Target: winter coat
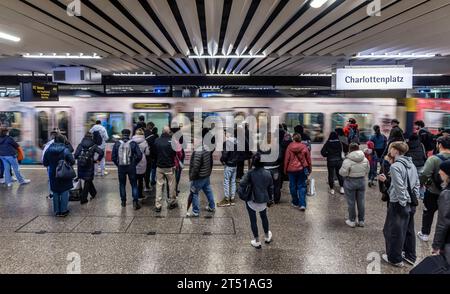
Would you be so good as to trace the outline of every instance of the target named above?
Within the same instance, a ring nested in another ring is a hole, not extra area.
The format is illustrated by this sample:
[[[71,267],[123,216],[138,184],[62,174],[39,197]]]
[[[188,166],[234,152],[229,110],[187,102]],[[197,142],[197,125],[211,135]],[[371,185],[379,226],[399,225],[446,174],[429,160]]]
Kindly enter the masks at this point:
[[[123,172],[136,173],[136,167],[138,163],[142,160],[143,155],[137,143],[133,141],[130,143],[131,155],[131,164],[128,166],[120,166],[119,163],[119,150],[121,143],[120,141],[119,141],[115,143],[115,144],[112,151],[112,160],[118,168],[118,173]],[[127,137],[123,137],[122,140],[125,143],[131,140]]]
[[[151,134],[147,136],[146,135],[146,140],[148,144],[150,152],[150,157],[152,160],[156,160],[156,156],[157,152],[156,153],[155,143],[159,136],[158,134]]]
[[[47,150],[44,156],[43,162],[44,166],[48,167],[48,171],[51,191],[57,193],[62,193],[71,190],[73,187],[73,180],[71,179],[64,180],[56,179],[56,169],[60,160],[65,160],[68,164],[73,165],[75,164],[75,160],[72,154],[64,143],[53,143]]]
[[[323,147],[321,151],[321,155],[327,159],[327,165],[330,166],[337,166],[341,164],[343,160],[342,157],[343,147],[340,141],[341,140],[328,140]]]
[[[420,168],[424,166],[427,159],[427,157],[424,145],[418,140],[411,140],[407,143],[410,149],[406,155],[407,157],[411,157],[414,165],[417,167],[415,168]]]
[[[147,142],[145,139],[144,135],[136,135],[132,137],[132,141],[136,142],[138,144],[139,148],[143,155],[141,160],[137,163],[136,169],[136,173],[139,175],[145,174],[147,166],[147,159],[146,157],[150,155],[150,150]]]
[[[90,133],[92,133],[92,134],[97,131],[99,132],[101,137],[102,137],[102,143],[99,147],[103,149],[107,148],[106,147],[106,143],[109,139],[109,136],[106,129],[102,125],[98,125],[96,124],[91,128]]]
[[[288,147],[286,153],[284,163],[284,171],[286,175],[289,172],[297,172],[302,171],[307,168],[310,173],[312,169],[311,155],[306,145],[302,143],[296,142],[292,142]]]
[[[419,192],[420,186],[418,173],[416,168],[413,163],[411,157],[401,156],[390,167],[391,180],[391,184],[389,190],[390,203],[398,203],[404,207],[409,203],[411,203],[411,197],[408,192],[407,188],[408,184],[407,178],[409,180],[411,190],[415,195],[418,200],[420,196]]]
[[[446,250],[445,255],[450,257],[450,195],[450,185],[440,194],[438,205],[439,210],[438,213],[438,217],[434,239],[432,248],[437,249]]]
[[[229,138],[224,142],[223,147],[223,149],[222,154],[220,160],[222,164],[227,166],[230,167],[237,167],[237,164],[240,158],[240,154],[237,150],[237,146],[236,139],[234,138]]]
[[[98,155],[97,161],[101,161],[104,156],[104,151],[98,146],[94,142],[91,138],[87,138],[85,137],[78,146],[76,150],[74,155],[75,159],[79,159],[80,156],[83,150],[88,151],[90,156],[91,160],[88,165],[84,166],[78,165],[78,178],[85,180],[94,180],[95,170],[94,156],[96,152]]]
[[[369,163],[363,151],[360,150],[349,153],[344,161],[339,173],[342,177],[349,178],[356,178],[365,177],[369,174],[370,168]]]
[[[189,175],[190,181],[198,180],[210,177],[212,171],[213,165],[213,161],[212,152],[204,150],[202,151],[194,151],[191,156],[190,165]]]
[[[387,137],[384,135],[380,133],[379,134],[375,134],[370,137],[370,141],[374,142],[375,148],[377,150],[385,150],[387,143]]]
[[[168,134],[162,134],[160,138],[158,138],[155,142],[156,160],[156,164],[158,168],[171,168],[175,167],[175,162],[176,152],[172,147],[172,137]]]
[[[240,183],[241,186],[247,186],[250,179],[252,184],[253,196],[253,202],[262,204],[264,203],[268,203],[270,199],[270,195],[273,195],[274,190],[272,177],[270,172],[261,167],[260,168],[256,168],[245,174]]]
[[[19,146],[14,140],[11,136],[1,136],[0,139],[0,156],[11,156],[16,157],[17,155],[17,148],[19,148]]]

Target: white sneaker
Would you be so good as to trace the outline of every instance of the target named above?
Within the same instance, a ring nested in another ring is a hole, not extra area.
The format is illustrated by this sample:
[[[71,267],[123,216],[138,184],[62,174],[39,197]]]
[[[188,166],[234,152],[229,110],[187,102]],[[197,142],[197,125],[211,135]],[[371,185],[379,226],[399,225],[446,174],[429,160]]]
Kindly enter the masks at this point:
[[[17,178],[13,176],[12,177],[12,182],[17,182]]]
[[[340,190],[340,194],[344,195],[345,193],[345,191],[343,187],[341,187]]]
[[[306,211],[306,207],[305,206],[301,206],[300,209],[300,211],[304,211],[302,212]]]
[[[0,184],[5,184],[5,179],[4,178],[0,178]]]
[[[420,230],[417,235],[419,239],[425,242],[428,242],[429,240],[429,235],[427,235],[423,234]]]
[[[199,217],[199,214],[194,212],[189,213],[189,212],[185,215],[190,218],[195,218]]]
[[[26,185],[32,182],[30,181],[32,180],[27,179],[23,179],[25,180],[19,184],[22,185]]]
[[[387,263],[391,265],[396,267],[401,268],[405,266],[403,262],[395,263],[390,262],[388,258],[387,254],[383,254],[382,257],[383,260]]]
[[[261,243],[262,242],[257,242],[256,240],[252,240],[251,243],[252,246],[257,249],[261,249],[262,248]]]
[[[346,226],[347,225],[352,228],[355,228],[356,226],[356,222],[353,222],[349,220],[346,220],[345,224],[346,222]]]
[[[8,183],[7,186],[8,188],[13,186],[13,183]]]
[[[269,236],[265,237],[265,242],[266,244],[270,244],[272,242],[272,238],[273,236],[271,230],[270,232],[269,230],[268,235]]]
[[[363,228],[365,227],[365,222],[358,222],[357,225],[358,227]]]
[[[334,189],[330,189],[329,193],[334,196],[336,193]]]

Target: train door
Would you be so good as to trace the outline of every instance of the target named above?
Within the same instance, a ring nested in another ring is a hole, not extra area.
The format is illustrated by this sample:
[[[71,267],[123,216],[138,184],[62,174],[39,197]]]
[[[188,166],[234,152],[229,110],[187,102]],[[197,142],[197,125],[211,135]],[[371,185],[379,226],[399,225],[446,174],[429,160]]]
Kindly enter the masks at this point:
[[[59,129],[63,135],[67,137],[70,142],[71,140],[71,126],[70,115],[71,109],[67,107],[59,108],[42,108],[38,107],[36,110],[37,142],[37,146],[42,149],[47,142],[50,141],[50,135],[51,131],[55,129]]]
[[[252,133],[254,136],[254,140],[259,141],[257,140],[262,139],[261,135],[267,134],[270,129],[271,115],[270,108],[258,107],[253,108],[234,108],[234,113],[235,121],[238,126],[242,124],[244,121],[248,122],[250,117],[256,118],[256,129]]]

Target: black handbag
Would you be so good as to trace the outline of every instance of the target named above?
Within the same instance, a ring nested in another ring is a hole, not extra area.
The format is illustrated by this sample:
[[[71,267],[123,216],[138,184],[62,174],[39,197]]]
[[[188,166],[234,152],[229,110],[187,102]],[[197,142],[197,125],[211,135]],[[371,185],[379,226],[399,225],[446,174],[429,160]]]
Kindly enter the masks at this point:
[[[240,199],[246,202],[251,201],[253,198],[253,187],[251,177],[251,171],[245,176],[248,177],[248,181],[244,181],[246,182],[246,184],[242,184],[242,180],[241,182],[238,189],[238,194]]]
[[[414,268],[410,271],[410,274],[418,275],[429,274],[450,274],[450,267],[447,261],[444,256],[440,255],[435,255],[437,256],[430,256],[426,258]]]
[[[64,160],[60,160],[56,168],[56,176],[55,174],[56,179],[63,180],[72,180],[77,177],[76,173],[72,166]]]

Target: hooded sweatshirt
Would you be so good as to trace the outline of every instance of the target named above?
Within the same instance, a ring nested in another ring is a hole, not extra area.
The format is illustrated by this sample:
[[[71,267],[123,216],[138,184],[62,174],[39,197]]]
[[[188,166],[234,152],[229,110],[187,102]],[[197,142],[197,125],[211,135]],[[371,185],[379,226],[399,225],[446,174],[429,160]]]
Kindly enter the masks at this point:
[[[288,147],[286,152],[284,164],[284,171],[286,175],[289,172],[297,172],[302,171],[306,168],[310,173],[312,168],[311,156],[309,151],[306,145],[302,143],[298,142],[292,142]]]
[[[413,163],[411,158],[404,156],[400,156],[395,163],[391,165],[390,171],[391,175],[391,184],[389,189],[390,203],[398,203],[404,207],[409,203],[411,203],[411,198],[408,192],[408,183],[407,179],[409,178],[409,182],[411,186],[411,190],[416,196],[418,200],[420,195],[419,192],[420,184],[417,170]]]
[[[339,172],[340,175],[347,178],[356,178],[365,177],[369,174],[370,168],[369,163],[363,151],[360,150],[349,153],[347,157],[344,161],[342,166]]]
[[[99,147],[103,149],[107,148],[106,147],[106,143],[109,139],[108,133],[107,132],[105,128],[101,125],[96,124],[91,128],[90,133],[92,133],[92,134],[97,131],[99,132],[102,138],[102,143]]]
[[[140,150],[144,156],[142,157],[141,161],[137,163],[136,169],[136,173],[139,175],[145,174],[147,165],[147,162],[146,157],[150,155],[150,152],[148,144],[144,136],[145,135],[135,135],[132,137],[132,141],[136,142],[138,145]]]
[[[16,156],[17,154],[17,149],[19,146],[14,140],[12,137],[8,136],[0,136],[0,156]]]

